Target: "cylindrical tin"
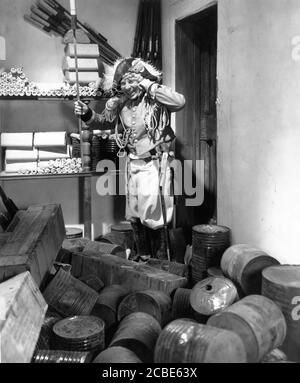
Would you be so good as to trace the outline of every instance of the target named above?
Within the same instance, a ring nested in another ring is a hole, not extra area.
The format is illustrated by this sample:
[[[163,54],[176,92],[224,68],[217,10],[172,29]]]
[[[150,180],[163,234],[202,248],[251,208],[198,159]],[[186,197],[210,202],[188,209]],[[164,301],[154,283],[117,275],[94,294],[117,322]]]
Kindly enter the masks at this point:
[[[137,312],[126,316],[121,322],[110,344],[110,347],[121,346],[129,349],[135,353],[144,363],[151,363],[153,360],[153,353],[156,342],[161,330],[161,327],[158,321],[152,316],[146,313]]]
[[[246,352],[242,341],[238,335],[231,331],[220,329],[186,320],[179,319],[172,322],[165,327],[161,333],[156,343],[154,361],[156,363],[246,363]]]
[[[171,319],[171,313],[172,301],[170,296],[160,291],[154,290],[145,290],[131,293],[124,298],[120,304],[118,310],[118,320],[120,321],[126,316],[132,313],[137,312],[143,312],[147,313],[151,315],[163,326],[168,323]]]
[[[289,360],[300,362],[300,265],[279,265],[266,268],[262,274],[262,294],[275,302],[281,309],[284,315],[287,325],[287,335],[284,343],[281,348],[286,354]]]
[[[222,277],[217,278],[215,277],[211,277],[197,283],[193,288],[191,292],[190,298],[190,302],[193,309],[200,314],[210,316],[215,314],[219,312],[232,304],[237,299],[238,295],[237,289],[234,285],[229,279]]]
[[[247,361],[257,363],[269,352],[278,347],[283,343],[286,335],[286,322],[282,313],[277,304],[265,297],[258,295],[250,295],[208,319],[208,325],[233,331],[239,335],[244,343],[247,354]]]
[[[262,272],[266,267],[278,264],[280,263],[278,261],[264,252],[256,248],[246,245],[241,244],[232,246],[226,250],[222,257],[221,266],[223,273],[234,282],[238,284],[246,295],[255,294],[261,294],[261,286]]]
[[[94,359],[93,363],[97,363],[101,364],[106,363],[142,363],[142,362],[133,351],[130,350],[123,347],[111,347],[103,351]]]

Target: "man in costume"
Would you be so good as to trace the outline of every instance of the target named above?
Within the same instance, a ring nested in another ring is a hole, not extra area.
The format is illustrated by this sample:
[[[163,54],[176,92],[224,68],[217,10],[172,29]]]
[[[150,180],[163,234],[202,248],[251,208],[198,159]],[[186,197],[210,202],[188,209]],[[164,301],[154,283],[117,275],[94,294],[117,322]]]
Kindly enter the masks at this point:
[[[143,259],[151,255],[156,258],[167,259],[163,214],[159,191],[161,154],[169,151],[175,136],[170,124],[170,113],[178,111],[184,107],[185,103],[184,96],[161,84],[161,73],[150,64],[138,58],[127,58],[118,61],[112,69],[110,74],[106,74],[102,87],[106,90],[111,90],[113,95],[107,102],[104,110],[101,114],[97,114],[81,101],[75,101],[75,113],[87,124],[106,121],[115,122],[115,137],[119,150],[119,157],[127,154],[126,187],[126,219],[131,222],[137,249],[137,255]],[[163,191],[167,223],[171,222],[174,208],[174,203],[171,188],[172,178],[169,163],[166,170]],[[157,245],[151,248],[151,243]]]

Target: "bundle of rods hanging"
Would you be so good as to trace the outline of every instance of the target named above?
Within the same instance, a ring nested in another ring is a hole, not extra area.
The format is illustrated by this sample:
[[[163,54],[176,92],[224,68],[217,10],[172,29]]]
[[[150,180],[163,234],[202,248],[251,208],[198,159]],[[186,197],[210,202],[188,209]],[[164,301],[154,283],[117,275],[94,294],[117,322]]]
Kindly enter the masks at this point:
[[[24,19],[33,25],[46,32],[64,37],[69,30],[71,30],[71,16],[70,12],[55,0],[38,0],[36,4],[31,6],[31,11],[30,15],[25,15]],[[108,44],[107,40],[103,35],[99,33],[88,24],[87,23],[83,23],[78,20],[77,23],[77,27],[83,31],[87,35],[90,40],[90,42],[98,45],[101,59],[108,64],[113,64],[121,55],[113,48]]]
[[[161,29],[161,0],[140,0],[139,7],[137,24],[134,42],[132,57],[139,57],[146,61],[150,62],[159,69],[162,69]]]

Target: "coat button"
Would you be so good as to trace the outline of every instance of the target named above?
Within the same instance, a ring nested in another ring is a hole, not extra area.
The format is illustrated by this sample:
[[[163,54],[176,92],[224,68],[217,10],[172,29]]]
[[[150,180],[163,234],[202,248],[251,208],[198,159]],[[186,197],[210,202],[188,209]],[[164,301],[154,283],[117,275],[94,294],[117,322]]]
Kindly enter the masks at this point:
[[[136,139],[135,138],[133,142],[136,143],[139,141]]]

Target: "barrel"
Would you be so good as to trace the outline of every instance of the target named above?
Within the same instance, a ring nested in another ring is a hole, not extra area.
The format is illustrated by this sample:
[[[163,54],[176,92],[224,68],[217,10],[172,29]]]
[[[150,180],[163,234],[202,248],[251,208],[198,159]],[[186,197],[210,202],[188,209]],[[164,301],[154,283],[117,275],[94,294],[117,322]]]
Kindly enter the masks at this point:
[[[43,292],[44,297],[49,307],[53,307],[58,313],[65,317],[75,315],[89,315],[93,309],[98,297],[98,293],[84,283],[70,275],[70,274],[64,271],[60,268],[52,280]]]
[[[121,322],[109,346],[110,347],[114,347],[119,346],[124,347],[134,352],[143,363],[152,363],[154,350],[157,339],[161,331],[161,327],[158,321],[152,316],[146,313],[138,312],[137,313],[133,313],[125,317]]]
[[[237,290],[235,286],[229,279],[222,277],[211,277],[197,283],[192,289],[190,297],[190,302],[193,309],[200,314],[210,316],[215,314],[219,312],[234,303],[238,296]]]
[[[105,347],[105,324],[102,319],[92,316],[76,316],[72,317],[66,318],[56,323],[53,327],[53,332],[55,337],[53,343],[53,349],[58,350],[78,351],[87,352],[101,352]]]
[[[282,351],[279,349],[274,349],[269,353],[262,359],[261,363],[272,363],[288,361],[287,355]]]
[[[182,288],[178,288],[175,292],[173,299],[172,308],[172,318],[173,320],[178,319],[184,319],[196,320],[197,322],[205,324],[207,321],[207,316],[202,315],[196,312],[195,312],[190,303],[190,301],[191,289]]]
[[[137,312],[142,312],[147,313],[151,315],[163,326],[171,320],[171,315],[172,301],[170,296],[163,292],[154,290],[146,290],[142,291],[134,292],[125,297],[120,304],[118,308],[118,320],[120,321],[126,316],[132,313]]]
[[[178,319],[168,324],[162,331],[157,341],[155,348],[154,362],[157,363],[246,363],[246,352],[243,344],[238,335],[231,331],[220,329],[186,320]]]
[[[92,359],[92,353],[86,352],[63,351],[59,350],[40,350],[35,353],[32,359],[32,363],[71,363],[75,364],[84,363],[90,363]]]
[[[134,250],[134,241],[133,230],[131,225],[128,221],[128,223],[122,223],[115,225],[114,224],[111,228],[111,234],[115,236],[116,242],[113,242],[117,244],[118,244],[124,248],[125,250],[128,248],[132,250]]]
[[[123,298],[128,294],[128,289],[121,285],[110,285],[112,286],[105,287],[100,293],[97,301],[91,314],[96,316],[104,320],[106,327],[108,331],[116,325],[118,321],[117,317],[118,307]]]
[[[262,272],[262,294],[276,302],[281,309],[285,317],[287,325],[287,335],[284,343],[281,348],[287,355],[289,360],[294,361],[300,361],[300,266],[287,265],[271,266]]]
[[[263,251],[245,244],[233,245],[225,251],[221,260],[221,267],[224,274],[234,282],[238,284],[246,295],[255,294],[261,294],[262,272],[266,267],[279,264],[277,260]]]
[[[46,350],[51,349],[51,342],[53,341],[53,337],[54,335],[52,330],[54,325],[63,318],[59,315],[60,314],[53,312],[55,311],[48,310],[45,316],[44,320],[39,336],[36,347],[37,350]]]
[[[212,225],[198,225],[193,227],[192,232],[192,249],[191,270],[192,283],[196,283],[207,277],[207,270],[211,267],[218,267],[220,264],[220,260],[224,252],[230,245],[230,229],[224,226]]]
[[[69,239],[73,239],[82,238],[83,236],[83,230],[78,228],[72,227],[66,227],[66,233],[65,238],[71,240]]]
[[[100,363],[98,364],[107,363],[142,363],[142,362],[133,351],[130,350],[123,347],[111,347],[103,351],[94,359],[93,363]]]
[[[258,363],[268,353],[282,344],[286,335],[286,323],[283,315],[279,307],[271,300],[265,297],[256,295],[246,297],[217,314],[210,317],[207,323],[212,326],[233,331],[239,335],[243,341],[247,355],[247,361],[250,363]]]

